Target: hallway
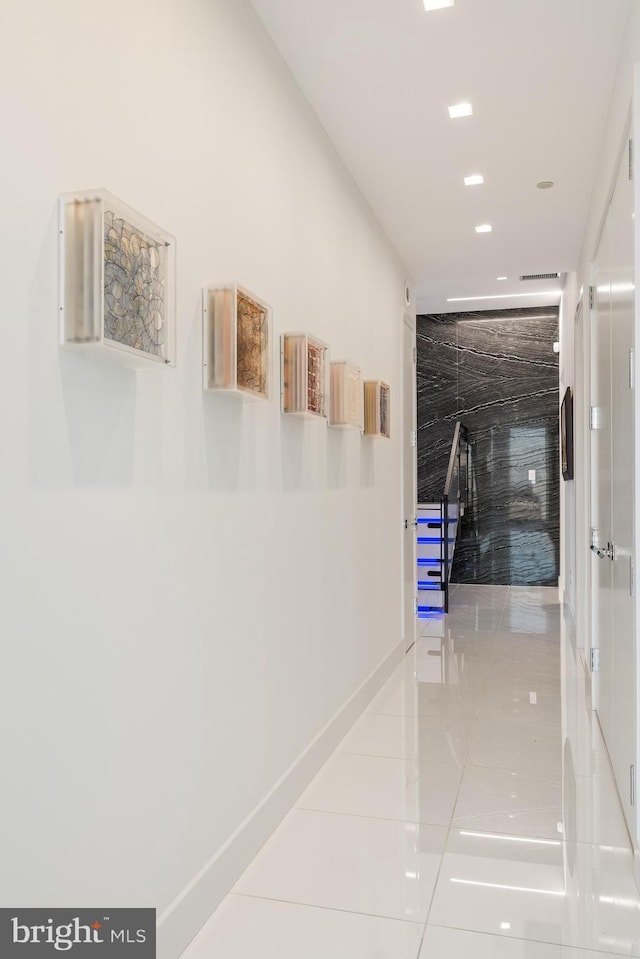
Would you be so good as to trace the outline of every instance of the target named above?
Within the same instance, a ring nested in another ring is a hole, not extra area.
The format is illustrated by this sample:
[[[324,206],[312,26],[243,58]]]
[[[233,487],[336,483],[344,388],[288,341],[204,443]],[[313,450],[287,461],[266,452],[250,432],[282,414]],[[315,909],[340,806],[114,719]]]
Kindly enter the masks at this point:
[[[589,701],[581,658],[564,620],[555,588],[452,586],[450,616],[421,623],[418,642],[185,953],[184,959],[423,959],[593,959],[606,955],[640,956],[640,899],[633,876],[633,859],[609,763]]]

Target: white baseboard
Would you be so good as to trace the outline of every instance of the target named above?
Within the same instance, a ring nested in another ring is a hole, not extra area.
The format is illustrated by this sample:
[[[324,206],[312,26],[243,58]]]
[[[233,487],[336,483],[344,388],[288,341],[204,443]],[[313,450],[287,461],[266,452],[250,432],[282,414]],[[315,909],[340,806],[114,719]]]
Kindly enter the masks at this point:
[[[255,856],[347,732],[404,657],[404,643],[400,642],[381,664],[375,669],[285,773],[263,800],[158,918],[158,959],[177,959],[182,953]]]

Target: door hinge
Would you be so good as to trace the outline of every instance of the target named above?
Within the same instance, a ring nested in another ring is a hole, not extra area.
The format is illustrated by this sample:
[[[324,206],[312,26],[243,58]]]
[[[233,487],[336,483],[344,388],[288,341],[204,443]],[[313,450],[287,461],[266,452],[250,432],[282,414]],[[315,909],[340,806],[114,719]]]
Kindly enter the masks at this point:
[[[633,180],[634,173],[633,172],[634,150],[634,144],[633,139],[630,139],[628,145],[628,156],[629,168],[628,172],[629,176],[629,180]]]
[[[412,447],[416,447],[417,445],[417,432],[414,428],[410,432],[410,446]]]
[[[636,788],[635,779],[635,766],[633,763],[630,767],[630,805],[635,807],[635,792]]]
[[[417,615],[418,613],[418,602],[417,598],[414,598],[414,614]]]
[[[597,430],[602,429],[604,417],[604,412],[602,407],[592,406],[590,408],[590,430]]]
[[[599,671],[599,649],[591,647],[590,652],[590,671],[594,673]]]
[[[595,290],[593,286],[589,286],[589,307],[592,311],[595,306]]]
[[[412,361],[415,365],[417,362],[417,347],[413,345],[412,352]]]
[[[630,347],[629,352],[629,385],[630,389],[634,389],[635,381],[634,358],[634,349]]]

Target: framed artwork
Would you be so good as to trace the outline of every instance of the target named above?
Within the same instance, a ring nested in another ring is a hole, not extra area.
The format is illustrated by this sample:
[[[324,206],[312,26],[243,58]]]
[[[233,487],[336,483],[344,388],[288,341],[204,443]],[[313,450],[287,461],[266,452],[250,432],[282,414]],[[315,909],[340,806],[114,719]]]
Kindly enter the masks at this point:
[[[364,382],[364,434],[368,436],[390,438],[390,387],[385,383],[378,380],[369,380]]]
[[[175,240],[171,235],[105,190],[98,189],[62,195],[59,202],[60,300],[60,342],[62,346],[107,355],[121,363],[135,367],[175,364]]]
[[[206,391],[223,391],[244,398],[268,399],[270,394],[270,373],[271,309],[265,302],[235,282],[207,287],[203,293],[203,384]]]
[[[364,428],[364,408],[363,375],[361,368],[355,364],[348,361],[338,361],[330,363],[330,411],[329,426],[347,429],[356,429],[362,432]]]
[[[281,380],[282,412],[286,413],[327,418],[329,365],[328,358],[328,348],[325,343],[306,333],[284,333],[281,342]]]
[[[560,422],[561,442],[561,465],[563,480],[568,481],[574,479],[574,455],[573,432],[573,401],[571,388],[567,387],[561,406]]]

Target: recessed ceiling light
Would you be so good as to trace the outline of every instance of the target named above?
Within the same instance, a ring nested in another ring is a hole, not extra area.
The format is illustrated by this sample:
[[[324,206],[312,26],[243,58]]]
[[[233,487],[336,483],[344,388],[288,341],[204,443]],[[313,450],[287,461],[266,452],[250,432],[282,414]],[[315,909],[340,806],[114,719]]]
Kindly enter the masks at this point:
[[[537,184],[537,188],[543,190],[549,189],[554,186],[554,182],[549,180],[544,180],[546,181],[541,181]]]
[[[455,0],[423,0],[424,4],[425,11],[429,12],[430,11],[454,6]]]
[[[499,281],[505,281],[508,279],[507,276],[500,276],[496,278]]]
[[[489,224],[483,224],[475,227],[476,233],[488,233],[492,232],[492,226]]]
[[[466,186],[480,185],[484,183],[484,177],[479,174],[476,174],[464,177],[464,182]]]
[[[448,298],[446,302],[458,302],[484,300],[507,299],[525,297],[543,296],[546,297],[561,297],[561,290],[550,291],[512,294],[473,296],[466,297]]]
[[[449,106],[448,109],[449,115],[451,119],[470,116],[473,114],[473,109],[471,104],[467,102],[462,102],[457,104]]]

